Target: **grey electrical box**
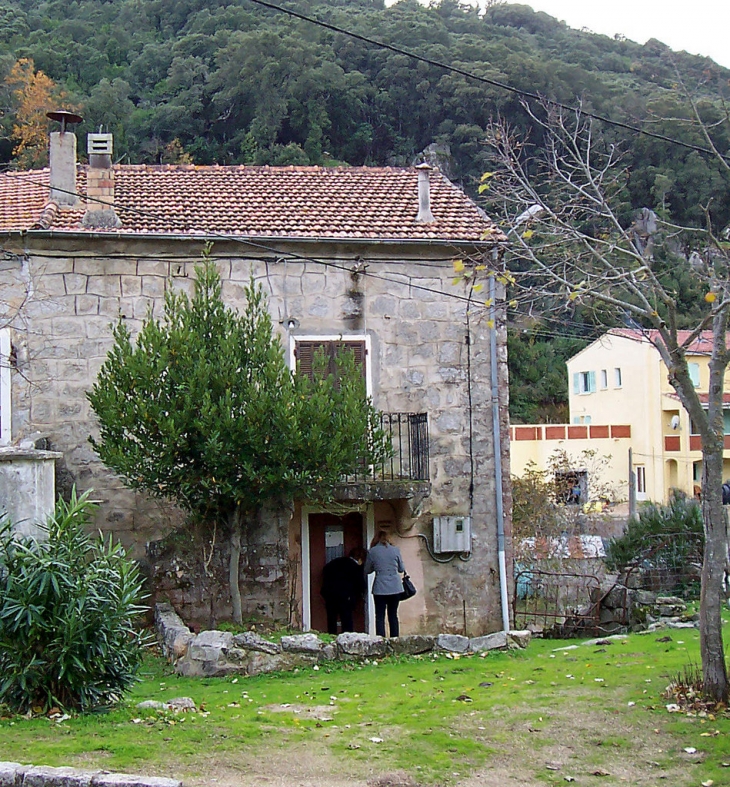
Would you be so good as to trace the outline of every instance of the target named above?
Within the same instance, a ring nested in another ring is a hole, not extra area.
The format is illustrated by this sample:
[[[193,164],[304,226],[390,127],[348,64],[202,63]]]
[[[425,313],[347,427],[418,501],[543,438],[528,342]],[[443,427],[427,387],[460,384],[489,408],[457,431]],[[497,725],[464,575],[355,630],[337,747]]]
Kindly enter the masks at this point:
[[[459,552],[471,552],[471,516],[440,516],[434,517],[433,524],[434,553]]]

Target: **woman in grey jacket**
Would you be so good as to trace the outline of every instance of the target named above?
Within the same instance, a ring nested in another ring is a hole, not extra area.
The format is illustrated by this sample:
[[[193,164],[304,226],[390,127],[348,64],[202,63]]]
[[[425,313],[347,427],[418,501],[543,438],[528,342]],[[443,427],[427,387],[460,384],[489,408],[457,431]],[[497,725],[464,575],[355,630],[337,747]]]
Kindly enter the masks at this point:
[[[376,634],[385,637],[385,615],[387,610],[390,637],[399,637],[398,607],[403,589],[403,583],[400,574],[406,572],[399,548],[391,543],[387,531],[380,529],[371,543],[371,547],[365,563],[364,570],[367,575],[375,571],[375,577],[372,589],[375,607]]]

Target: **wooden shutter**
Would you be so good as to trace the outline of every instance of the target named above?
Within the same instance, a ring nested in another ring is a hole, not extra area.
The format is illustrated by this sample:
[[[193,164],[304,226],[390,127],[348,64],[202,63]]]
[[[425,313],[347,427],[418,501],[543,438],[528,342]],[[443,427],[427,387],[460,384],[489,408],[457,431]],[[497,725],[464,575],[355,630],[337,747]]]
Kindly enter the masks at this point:
[[[323,350],[328,361],[326,370],[326,374],[332,374],[337,380],[337,364],[336,360],[338,352],[344,349],[353,352],[356,365],[361,369],[363,379],[366,379],[366,345],[364,340],[322,341],[313,340],[311,341],[297,341],[295,347],[295,356],[298,366],[298,373],[306,375],[313,379],[314,371],[314,360],[317,353]]]

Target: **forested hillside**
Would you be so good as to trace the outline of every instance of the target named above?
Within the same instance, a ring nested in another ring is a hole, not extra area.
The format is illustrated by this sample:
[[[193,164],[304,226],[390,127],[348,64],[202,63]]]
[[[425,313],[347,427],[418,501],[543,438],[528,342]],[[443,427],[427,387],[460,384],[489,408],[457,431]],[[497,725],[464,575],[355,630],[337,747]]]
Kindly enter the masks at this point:
[[[408,164],[431,142],[450,147],[446,173],[475,196],[479,175],[490,166],[482,135],[490,119],[501,116],[519,131],[529,131],[529,120],[516,95],[253,4],[247,0],[5,0],[0,5],[0,99],[3,108],[0,163],[25,167],[45,164],[46,109],[62,105],[78,109],[85,119],[79,134],[102,127],[115,133],[115,157],[128,162],[164,162],[288,164]],[[685,83],[697,98],[708,123],[723,117],[722,98],[730,93],[730,73],[707,59],[674,53],[654,40],[643,46],[575,30],[525,6],[493,2],[484,14],[451,0],[426,7],[412,0],[387,8],[377,0],[296,0],[285,5],[330,23],[522,89],[571,104],[581,101],[590,111],[705,146],[705,139],[688,121],[690,110],[678,84]],[[600,127],[600,132],[623,148],[631,173],[623,196],[627,209],[650,206],[681,223],[701,223],[705,204],[722,227],[730,221],[730,188],[717,164],[698,153],[613,127]],[[513,335],[513,416],[526,420],[560,417],[558,404],[566,398],[563,359],[591,334],[590,316],[577,316],[571,329],[555,325],[525,326]],[[714,140],[722,151],[730,150],[730,140],[718,129]],[[541,144],[534,130],[531,142]]]

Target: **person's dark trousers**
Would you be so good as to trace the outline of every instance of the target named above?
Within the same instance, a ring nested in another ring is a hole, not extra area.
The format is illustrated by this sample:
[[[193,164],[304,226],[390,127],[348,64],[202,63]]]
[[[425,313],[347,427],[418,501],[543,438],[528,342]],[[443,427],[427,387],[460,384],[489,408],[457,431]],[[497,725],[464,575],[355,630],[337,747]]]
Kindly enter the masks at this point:
[[[342,624],[342,632],[354,632],[353,610],[349,602],[341,602],[334,600],[332,601],[326,601],[326,606],[328,633],[333,634],[338,634],[337,621],[339,616]]]
[[[385,637],[385,615],[387,610],[390,637],[399,637],[398,607],[400,600],[400,594],[393,595],[374,595],[376,630],[376,635]]]

